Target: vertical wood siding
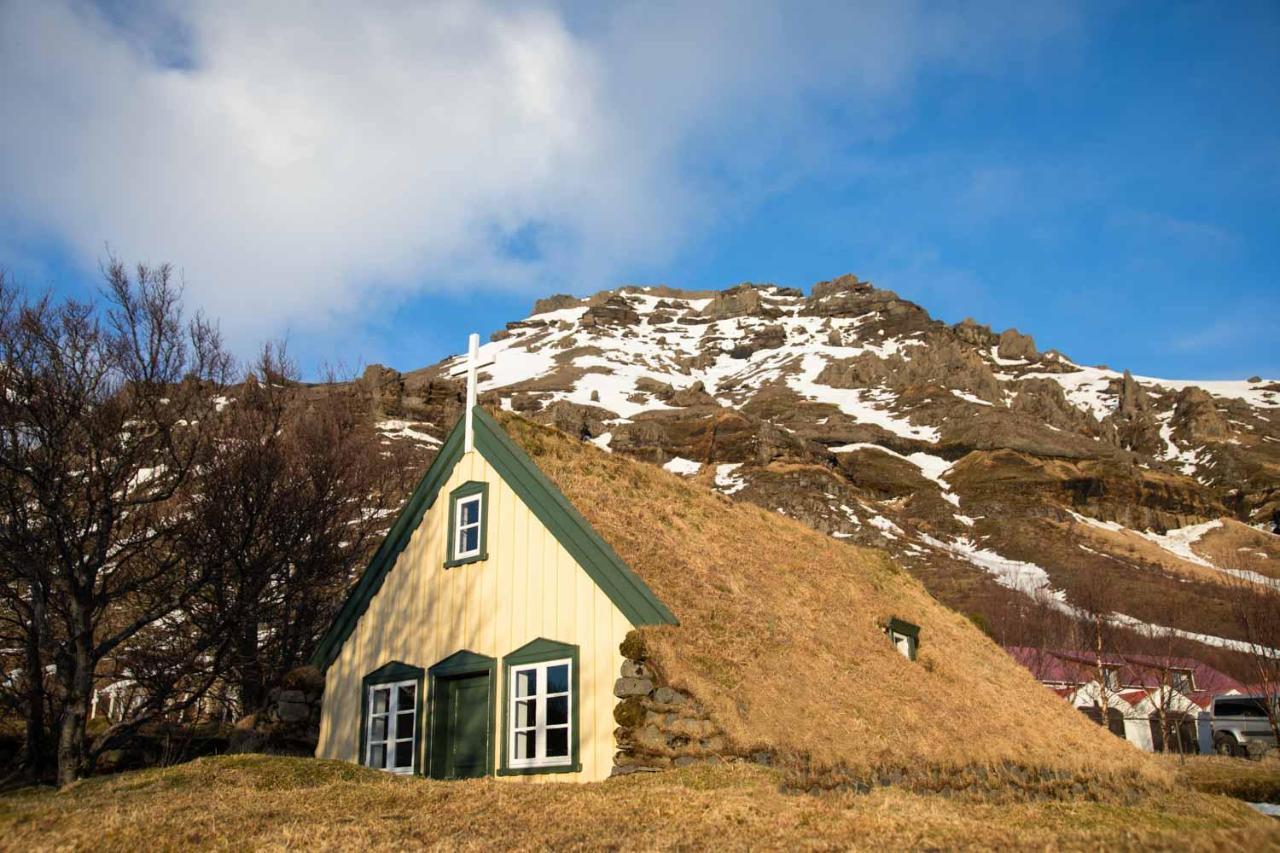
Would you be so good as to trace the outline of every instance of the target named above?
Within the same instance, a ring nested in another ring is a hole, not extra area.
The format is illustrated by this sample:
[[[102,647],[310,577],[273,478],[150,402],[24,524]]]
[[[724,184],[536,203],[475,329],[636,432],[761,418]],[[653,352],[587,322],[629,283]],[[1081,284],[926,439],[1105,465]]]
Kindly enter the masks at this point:
[[[463,456],[327,673],[317,756],[358,762],[362,677],[394,659],[426,669],[462,648],[498,659],[539,637],[580,646],[579,740],[581,773],[500,777],[522,781],[595,781],[609,776],[614,752],[613,684],[623,662],[618,647],[632,625],[477,451]],[[450,491],[472,480],[488,482],[488,560],[444,570]],[[503,737],[504,685],[500,666],[496,685],[498,739]],[[424,767],[424,744],[419,744],[418,767]],[[495,763],[501,761],[501,740],[495,742]]]

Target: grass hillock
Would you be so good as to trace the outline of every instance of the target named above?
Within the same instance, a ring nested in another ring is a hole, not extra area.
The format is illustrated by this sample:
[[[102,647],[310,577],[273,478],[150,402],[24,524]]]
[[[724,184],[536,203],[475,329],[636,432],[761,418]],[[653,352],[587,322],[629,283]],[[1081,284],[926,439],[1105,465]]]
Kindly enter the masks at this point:
[[[650,465],[612,455],[562,433],[501,412],[502,425],[615,550],[680,619],[679,627],[644,628],[641,633],[651,658],[670,684],[694,692],[741,754],[770,749],[793,771],[795,785],[859,785],[885,776],[929,789],[995,789],[1008,782],[1076,797],[1169,785],[1170,772],[1086,719],[1046,689],[963,616],[941,605],[883,552],[844,544],[787,517],[727,497]],[[910,662],[893,649],[882,628],[892,616],[921,626],[919,660]]]
[[[969,849],[1263,849],[1280,844],[1280,821],[1261,816],[1237,801],[1197,793],[1169,792],[1129,805],[1099,802],[975,803],[956,798],[920,796],[893,787],[862,796],[845,791],[814,796],[782,793],[777,772],[746,764],[706,766],[580,785],[513,785],[493,779],[449,783],[394,776],[338,761],[246,755],[200,759],[187,764],[89,779],[62,791],[31,789],[0,796],[0,849],[125,851],[206,848],[235,849],[596,849],[601,848],[654,849]]]

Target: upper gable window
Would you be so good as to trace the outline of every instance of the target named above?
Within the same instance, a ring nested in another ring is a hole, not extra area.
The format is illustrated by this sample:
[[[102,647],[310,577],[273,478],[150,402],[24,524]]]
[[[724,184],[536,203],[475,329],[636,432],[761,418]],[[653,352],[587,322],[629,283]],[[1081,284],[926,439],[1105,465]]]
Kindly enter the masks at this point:
[[[448,550],[445,566],[449,567],[486,559],[488,508],[487,504],[488,488],[487,483],[472,481],[459,486],[450,495]]]

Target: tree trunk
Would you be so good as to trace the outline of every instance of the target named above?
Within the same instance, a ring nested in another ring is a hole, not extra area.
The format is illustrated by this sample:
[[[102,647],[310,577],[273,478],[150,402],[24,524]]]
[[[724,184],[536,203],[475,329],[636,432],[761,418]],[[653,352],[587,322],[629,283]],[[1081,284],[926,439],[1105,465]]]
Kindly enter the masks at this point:
[[[242,615],[238,630],[236,645],[236,652],[239,687],[242,714],[246,715],[258,712],[265,703],[265,694],[259,657],[259,625],[256,602],[245,602],[240,611]]]
[[[26,723],[22,763],[23,772],[30,781],[37,782],[42,778],[47,762],[45,750],[45,708],[44,667],[41,653],[42,629],[46,617],[43,597],[32,584],[31,615],[25,638],[24,676],[26,680]]]
[[[89,612],[80,602],[72,600],[72,615],[77,630],[75,636],[71,638],[69,654],[59,661],[59,675],[66,689],[66,693],[60,723],[58,750],[58,786],[63,787],[81,778],[84,774],[85,730],[93,688],[95,665],[92,649],[92,634]]]

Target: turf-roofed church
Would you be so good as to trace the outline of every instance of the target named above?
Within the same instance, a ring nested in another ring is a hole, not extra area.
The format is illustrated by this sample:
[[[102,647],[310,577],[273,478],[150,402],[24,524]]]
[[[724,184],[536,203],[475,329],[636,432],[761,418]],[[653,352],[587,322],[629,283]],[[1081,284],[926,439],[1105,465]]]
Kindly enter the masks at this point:
[[[325,696],[317,756],[349,760],[384,770],[443,778],[487,776],[597,780],[611,775],[614,751],[614,683],[623,660],[618,647],[630,630],[638,626],[676,623],[672,613],[629,568],[496,422],[478,406],[470,405],[471,425],[462,417],[407,503],[319,647],[316,661],[325,674]]]

